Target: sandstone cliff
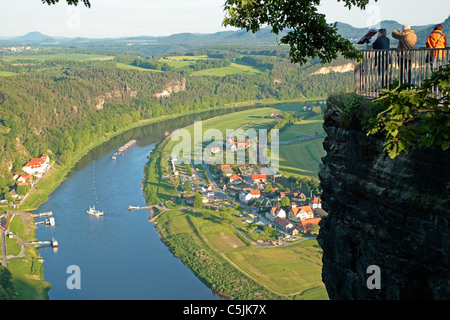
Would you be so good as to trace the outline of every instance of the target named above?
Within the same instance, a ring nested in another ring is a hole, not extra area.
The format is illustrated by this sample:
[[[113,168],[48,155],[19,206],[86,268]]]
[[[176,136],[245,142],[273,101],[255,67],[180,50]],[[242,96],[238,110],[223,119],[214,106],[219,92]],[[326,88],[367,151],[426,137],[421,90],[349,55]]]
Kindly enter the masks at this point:
[[[323,279],[331,299],[450,299],[450,267],[449,263],[450,243],[449,219],[450,163],[450,152],[436,149],[415,148],[408,155],[402,154],[392,160],[383,151],[383,140],[368,136],[359,131],[342,129],[332,115],[325,119],[324,127],[328,136],[323,143],[327,154],[323,159],[324,165],[319,175],[323,190],[323,205],[330,215],[321,222],[321,229],[318,240],[323,250]],[[365,284],[369,276],[366,269],[371,265],[378,265],[381,271],[381,290],[369,290]]]

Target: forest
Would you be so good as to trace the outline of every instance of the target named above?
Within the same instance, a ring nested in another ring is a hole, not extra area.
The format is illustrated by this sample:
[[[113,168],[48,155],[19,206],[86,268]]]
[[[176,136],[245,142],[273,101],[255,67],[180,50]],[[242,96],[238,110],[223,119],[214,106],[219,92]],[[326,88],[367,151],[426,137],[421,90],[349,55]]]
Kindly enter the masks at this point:
[[[140,120],[184,112],[204,110],[244,101],[274,99],[281,101],[292,99],[325,99],[330,93],[350,91],[353,86],[351,73],[310,74],[324,66],[317,61],[311,61],[301,67],[289,63],[287,51],[281,48],[251,47],[212,47],[199,49],[183,54],[189,57],[206,56],[183,67],[174,67],[164,61],[178,54],[148,56],[144,54],[127,52],[94,52],[105,55],[105,59],[67,59],[63,57],[73,54],[89,56],[89,52],[64,49],[59,58],[45,59],[45,48],[38,55],[23,57],[11,55],[0,56],[0,201],[8,192],[15,192],[12,174],[21,172],[23,165],[31,158],[46,153],[63,165],[76,152],[97,138]],[[222,70],[232,64],[255,69],[255,73],[237,74],[228,74],[224,76],[190,76],[194,71],[208,69]],[[159,99],[156,94],[177,83],[185,83],[184,89]],[[144,72],[140,70],[133,70],[131,66],[154,70],[159,72]],[[334,64],[349,63],[339,58]],[[117,67],[119,63],[131,69]]]

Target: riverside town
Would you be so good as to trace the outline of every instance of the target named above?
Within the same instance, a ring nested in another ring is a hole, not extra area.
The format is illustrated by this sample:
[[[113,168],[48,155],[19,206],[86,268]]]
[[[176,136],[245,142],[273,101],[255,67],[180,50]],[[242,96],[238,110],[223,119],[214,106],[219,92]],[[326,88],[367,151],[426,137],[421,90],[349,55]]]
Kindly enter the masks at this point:
[[[406,11],[404,1],[366,0],[269,1],[239,0],[147,1],[103,0],[29,0],[4,3],[0,23],[0,300],[104,300],[121,301],[142,300],[171,318],[200,317],[214,318],[255,317],[318,316],[315,301],[340,300],[450,300],[449,228],[450,136],[450,1],[437,0],[425,8],[423,1],[410,0]],[[336,302],[331,310],[337,314],[346,303]],[[15,308],[3,308],[17,316]]]

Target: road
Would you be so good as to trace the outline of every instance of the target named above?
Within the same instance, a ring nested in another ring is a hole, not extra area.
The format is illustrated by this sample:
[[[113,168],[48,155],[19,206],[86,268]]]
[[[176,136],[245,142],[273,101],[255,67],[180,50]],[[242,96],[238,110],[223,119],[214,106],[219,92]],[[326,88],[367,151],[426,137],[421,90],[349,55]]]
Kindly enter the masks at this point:
[[[0,228],[1,238],[2,256],[2,265],[3,267],[7,267],[7,261],[6,244],[6,238],[5,231],[1,226]]]

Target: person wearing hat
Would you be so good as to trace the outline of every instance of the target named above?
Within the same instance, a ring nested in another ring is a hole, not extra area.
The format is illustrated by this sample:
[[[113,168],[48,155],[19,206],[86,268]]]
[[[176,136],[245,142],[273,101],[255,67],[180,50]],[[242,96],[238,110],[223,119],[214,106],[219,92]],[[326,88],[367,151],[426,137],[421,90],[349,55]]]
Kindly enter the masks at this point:
[[[409,25],[405,24],[403,27],[403,32],[396,30],[392,33],[392,38],[399,40],[398,50],[414,49],[417,42],[417,36],[414,31]],[[400,80],[400,85],[406,82],[411,83],[412,79],[412,69],[411,52],[399,52],[399,58]],[[407,81],[405,81],[405,74],[407,74]]]

